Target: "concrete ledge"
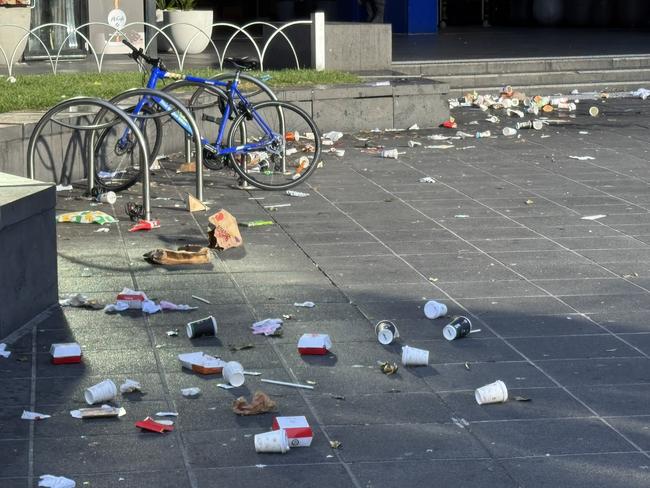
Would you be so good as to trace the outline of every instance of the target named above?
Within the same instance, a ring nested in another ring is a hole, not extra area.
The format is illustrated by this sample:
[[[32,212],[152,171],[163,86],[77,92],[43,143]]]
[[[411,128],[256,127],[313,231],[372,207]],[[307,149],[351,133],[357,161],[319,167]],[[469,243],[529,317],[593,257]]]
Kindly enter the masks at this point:
[[[0,172],[0,268],[2,272],[2,280],[0,286],[0,303],[4,304],[0,309],[0,338],[10,334],[18,329],[58,301],[55,207],[56,203],[56,193],[53,185]]]

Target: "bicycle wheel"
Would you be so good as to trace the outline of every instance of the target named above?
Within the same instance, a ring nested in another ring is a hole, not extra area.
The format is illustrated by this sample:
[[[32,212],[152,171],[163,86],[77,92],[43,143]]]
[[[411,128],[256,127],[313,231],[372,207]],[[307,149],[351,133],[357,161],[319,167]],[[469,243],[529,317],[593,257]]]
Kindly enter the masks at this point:
[[[141,152],[135,138],[124,123],[117,120],[115,124],[102,130],[95,143],[94,151],[95,165],[95,181],[100,188],[116,192],[128,189],[141,179]],[[139,127],[148,145],[151,162],[157,156],[162,142],[162,123],[158,117],[149,117],[157,112],[148,106],[144,106],[142,112],[147,118],[133,116],[134,121]],[[136,107],[129,107],[126,112],[131,113]]]
[[[320,132],[312,119],[304,110],[287,102],[273,101],[266,101],[253,106],[249,112],[242,113],[232,124],[228,138],[228,146],[232,148],[247,145],[252,147],[230,154],[231,165],[244,180],[261,189],[268,190],[283,190],[291,188],[305,181],[314,171],[320,161],[321,143]]]

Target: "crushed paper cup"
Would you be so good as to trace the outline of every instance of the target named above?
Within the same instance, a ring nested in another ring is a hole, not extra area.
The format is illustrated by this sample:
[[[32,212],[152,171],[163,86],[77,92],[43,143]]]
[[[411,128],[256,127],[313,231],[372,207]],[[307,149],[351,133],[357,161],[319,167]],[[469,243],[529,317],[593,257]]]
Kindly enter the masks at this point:
[[[313,432],[305,416],[286,416],[282,417],[276,417],[273,419],[272,428],[275,431],[284,429],[287,435],[290,447],[308,447],[311,445],[313,438]]]
[[[126,410],[121,407],[115,407],[108,405],[102,405],[99,407],[84,408],[70,411],[70,415],[74,418],[80,419],[101,418],[108,418],[121,417],[126,414]]]
[[[289,451],[290,447],[288,437],[286,431],[281,429],[255,435],[254,442],[256,452],[261,453],[285,453]]]
[[[181,389],[181,393],[184,397],[189,398],[194,398],[200,395],[201,393],[201,389],[197,387],[191,387],[189,388],[185,388]]]
[[[222,374],[223,367],[226,365],[226,362],[218,358],[205,354],[202,352],[195,352],[191,353],[184,353],[177,356],[183,367],[197,373],[206,375],[217,374]]]
[[[56,365],[61,364],[81,363],[82,352],[81,347],[78,343],[56,343],[51,345],[50,350],[51,358],[51,362]]]
[[[101,382],[90,387],[85,390],[84,395],[86,402],[90,405],[114,399],[117,395],[117,388],[112,380],[108,379]]]
[[[142,387],[140,383],[134,380],[126,379],[124,383],[120,386],[120,392],[123,394],[127,393],[131,393],[141,391]]]
[[[323,334],[303,334],[298,341],[298,350],[301,355],[324,355],[328,353],[332,346],[332,343],[329,335]]]

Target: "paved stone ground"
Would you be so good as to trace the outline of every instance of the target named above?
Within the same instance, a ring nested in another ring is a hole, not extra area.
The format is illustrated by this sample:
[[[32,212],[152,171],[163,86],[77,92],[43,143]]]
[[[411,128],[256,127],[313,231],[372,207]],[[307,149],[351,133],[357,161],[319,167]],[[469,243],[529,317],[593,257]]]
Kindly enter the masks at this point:
[[[648,125],[650,105],[639,100],[617,100],[602,105],[603,117],[580,116],[569,125],[522,133],[523,138],[465,140],[448,150],[406,147],[408,138],[432,144],[424,135],[443,130],[368,135],[371,139],[404,152],[397,161],[362,152],[363,143],[348,135],[338,144],[347,150],[345,158],[325,157],[325,165],[308,183],[309,198],[297,199],[275,193],[231,190],[231,178],[209,175],[207,194],[213,209],[227,208],[242,221],[271,217],[276,226],[243,230],[245,248],[220,253],[208,267],[172,270],[145,264],[140,255],[153,248],[205,242],[206,213],[190,215],[181,209],[183,192],[192,188],[192,178],[175,174],[171,162],[154,179],[155,213],[163,227],[148,233],[129,233],[122,206],[136,191],[125,193],[114,208],[103,206],[122,220],[107,233],[96,233],[96,226],[58,225],[60,293],[82,292],[110,302],[125,285],[146,291],[151,297],[199,305],[199,311],[146,316],[68,309],[55,314],[12,347],[12,358],[0,361],[0,487],[33,487],[37,476],[45,473],[69,476],[80,486],[181,488],[298,486],[378,487],[646,487],[650,485],[650,214]],[[252,436],[271,427],[271,415],[239,418],[229,410],[233,398],[261,388],[275,398],[283,415],[306,415],[316,431],[312,447],[280,455],[256,455]],[[181,369],[176,354],[197,349],[233,360],[272,379],[317,383],[313,392],[267,385],[250,376],[243,388],[225,392],[215,386],[221,379],[197,376]],[[119,398],[128,415],[119,420],[77,421],[67,411],[83,405],[83,388],[106,378],[140,380],[145,394]],[[376,366],[378,360],[399,361],[400,345],[380,346],[372,333],[378,319],[394,319],[406,344],[431,350],[431,365],[384,376]],[[427,297],[445,302],[451,314],[467,314],[482,332],[451,344],[440,336],[445,319],[428,321],[421,310]],[[168,338],[166,331],[211,313],[219,320],[219,339]],[[532,399],[478,407],[472,390],[496,379],[504,380],[512,395]],[[334,353],[325,357],[300,358],[295,341],[304,332],[331,334]],[[82,343],[85,359],[82,365],[51,366],[47,352],[51,343],[72,340]],[[160,410],[179,411],[176,431],[163,435],[140,432],[133,423]],[[248,329],[254,320],[293,313],[282,338],[253,337]],[[456,113],[462,130],[495,129],[490,124],[466,125],[484,114],[467,109]],[[59,195],[59,211],[87,209],[88,202]],[[37,423],[18,420],[23,408],[53,415]],[[179,389],[199,385],[204,395],[194,400],[182,398]],[[270,213],[261,206],[279,202],[293,205]],[[232,353],[228,346],[249,343],[256,348]],[[294,301],[316,301],[314,309],[295,308]],[[211,306],[191,300],[192,293],[209,299]],[[580,220],[595,213],[608,215],[597,221]],[[418,183],[422,176],[434,176],[436,184]],[[587,162],[567,158],[572,155],[595,157]],[[330,449],[329,440],[341,441],[342,449]]]

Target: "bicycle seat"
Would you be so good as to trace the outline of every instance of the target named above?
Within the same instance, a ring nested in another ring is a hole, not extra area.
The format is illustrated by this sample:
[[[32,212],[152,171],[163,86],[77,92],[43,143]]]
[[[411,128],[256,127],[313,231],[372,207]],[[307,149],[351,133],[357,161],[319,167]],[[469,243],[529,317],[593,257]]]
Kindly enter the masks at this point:
[[[226,63],[237,69],[246,71],[255,70],[259,67],[259,63],[257,59],[247,56],[242,57],[227,57],[225,60]]]

